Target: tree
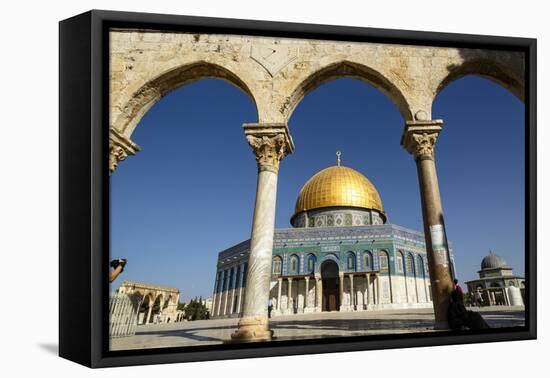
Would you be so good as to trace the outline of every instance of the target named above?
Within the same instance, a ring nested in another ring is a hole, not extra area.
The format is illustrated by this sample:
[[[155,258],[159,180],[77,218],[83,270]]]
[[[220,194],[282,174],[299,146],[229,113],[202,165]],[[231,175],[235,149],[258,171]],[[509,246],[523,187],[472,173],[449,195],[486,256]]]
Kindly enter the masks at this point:
[[[207,308],[201,298],[193,298],[189,303],[184,309],[186,318],[189,320],[201,320],[209,318],[207,314],[208,312]]]

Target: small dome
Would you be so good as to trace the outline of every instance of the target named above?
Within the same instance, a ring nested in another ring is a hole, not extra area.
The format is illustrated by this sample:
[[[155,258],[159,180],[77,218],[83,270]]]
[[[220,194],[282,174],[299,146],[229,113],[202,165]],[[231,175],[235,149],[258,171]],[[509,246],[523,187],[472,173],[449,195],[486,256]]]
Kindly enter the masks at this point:
[[[343,166],[333,166],[320,171],[316,174],[304,185],[299,194],[295,208],[295,215],[301,212],[321,208],[339,206],[364,208],[377,210],[382,213],[384,212],[379,194],[373,184],[362,174],[351,168]]]
[[[505,260],[501,257],[491,252],[488,256],[484,257],[481,263],[481,269],[483,270],[488,269],[507,268],[507,264]]]

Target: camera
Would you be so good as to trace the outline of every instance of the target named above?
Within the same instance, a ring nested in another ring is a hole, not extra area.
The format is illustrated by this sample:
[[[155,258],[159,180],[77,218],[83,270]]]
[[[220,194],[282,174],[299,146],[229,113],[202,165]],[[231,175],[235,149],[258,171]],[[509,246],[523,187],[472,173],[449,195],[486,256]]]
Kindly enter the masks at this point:
[[[126,264],[127,260],[123,258],[119,258],[121,259],[115,259],[111,261],[110,261],[109,265],[114,269],[116,269],[121,264],[123,269]]]

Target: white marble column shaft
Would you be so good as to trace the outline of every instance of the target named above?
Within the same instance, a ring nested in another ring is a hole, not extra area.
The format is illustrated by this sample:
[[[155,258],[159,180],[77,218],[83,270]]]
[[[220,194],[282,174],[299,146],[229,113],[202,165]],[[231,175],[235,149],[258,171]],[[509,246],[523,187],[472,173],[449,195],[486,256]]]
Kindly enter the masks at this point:
[[[269,329],[268,306],[270,289],[272,253],[273,247],[278,172],[280,160],[287,154],[293,152],[294,146],[286,124],[245,124],[243,126],[248,144],[252,147],[258,166],[258,177],[254,212],[252,226],[246,286],[246,295],[243,304],[243,313],[238,325],[238,330],[231,335],[232,341],[236,342],[251,341],[270,341],[274,332]]]

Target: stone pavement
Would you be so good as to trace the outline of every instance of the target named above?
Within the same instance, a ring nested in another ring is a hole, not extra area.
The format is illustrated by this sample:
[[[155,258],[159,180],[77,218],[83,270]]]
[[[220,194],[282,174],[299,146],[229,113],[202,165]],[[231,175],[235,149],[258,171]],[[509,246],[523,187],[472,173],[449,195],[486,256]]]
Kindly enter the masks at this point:
[[[432,309],[407,309],[405,310],[386,310],[382,311],[314,313],[275,317],[271,319],[271,324],[276,340],[323,338],[329,337],[424,332],[432,332],[434,318]],[[111,350],[141,349],[146,348],[192,346],[197,345],[220,344],[225,340],[230,339],[230,335],[237,327],[238,318],[218,319],[151,325],[138,326],[136,335],[128,337],[111,339]],[[491,327],[516,327],[525,325],[525,316],[523,307],[499,307],[469,308],[480,312]]]

